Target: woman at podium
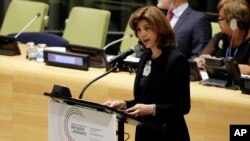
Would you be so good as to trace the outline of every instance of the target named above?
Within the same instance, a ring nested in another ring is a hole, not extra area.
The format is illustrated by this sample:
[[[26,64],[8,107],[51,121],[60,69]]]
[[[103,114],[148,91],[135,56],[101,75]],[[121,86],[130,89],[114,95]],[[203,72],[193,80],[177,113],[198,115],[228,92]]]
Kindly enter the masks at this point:
[[[131,16],[129,20],[129,25],[139,39],[138,43],[143,47],[143,50],[137,70],[134,85],[134,99],[130,101],[106,101],[104,105],[121,110],[123,110],[127,113],[138,118],[142,117],[145,119],[156,122],[164,126],[164,130],[160,130],[154,129],[145,125],[138,125],[136,128],[135,141],[150,141],[154,140],[182,141],[188,141],[190,140],[187,126],[184,117],[184,115],[189,113],[190,107],[189,69],[189,63],[182,53],[179,52],[176,48],[176,42],[174,33],[169,23],[163,13],[157,7],[151,6],[146,6],[135,11]]]

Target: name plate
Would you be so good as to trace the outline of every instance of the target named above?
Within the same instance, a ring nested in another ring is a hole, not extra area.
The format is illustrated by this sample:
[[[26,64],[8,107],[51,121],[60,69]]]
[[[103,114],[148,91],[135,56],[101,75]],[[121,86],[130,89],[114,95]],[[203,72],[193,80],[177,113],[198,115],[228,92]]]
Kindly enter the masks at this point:
[[[63,52],[47,50],[44,50],[44,62],[48,65],[63,67],[77,69],[84,70],[88,70],[89,66],[89,55],[83,54],[74,53],[68,52]]]

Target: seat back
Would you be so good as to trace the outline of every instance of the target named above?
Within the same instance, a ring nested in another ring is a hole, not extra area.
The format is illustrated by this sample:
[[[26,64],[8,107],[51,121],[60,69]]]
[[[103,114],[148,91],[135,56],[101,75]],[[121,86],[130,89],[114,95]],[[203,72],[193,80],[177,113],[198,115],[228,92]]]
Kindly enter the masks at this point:
[[[212,36],[213,36],[217,33],[221,31],[221,30],[218,23],[216,22],[211,22],[212,30]]]
[[[63,37],[68,40],[71,44],[96,47],[100,48],[104,47],[106,40],[111,14],[110,11],[98,9],[83,7],[73,7],[70,13],[63,33]]]
[[[120,52],[123,52],[127,50],[133,46],[138,43],[138,39],[139,38],[135,37],[135,35],[133,31],[129,26],[129,24],[127,24],[126,29],[125,29],[123,37],[125,37],[131,34],[133,34],[133,37],[131,38],[126,39],[121,42],[120,48]]]
[[[36,44],[45,44],[49,47],[52,46],[67,47],[65,46],[69,44],[69,42],[67,40],[58,35],[53,34],[45,32],[25,32],[21,34],[15,39],[18,41],[22,43],[33,42]],[[13,37],[17,34],[15,33],[7,35],[10,37]]]
[[[41,2],[23,1],[12,1],[9,6],[6,12],[1,29],[0,34],[3,35],[7,35],[11,33],[17,33],[21,31],[39,12],[40,14],[40,16],[24,31],[30,31],[39,32],[44,30],[44,17],[47,16],[49,6],[46,4]]]

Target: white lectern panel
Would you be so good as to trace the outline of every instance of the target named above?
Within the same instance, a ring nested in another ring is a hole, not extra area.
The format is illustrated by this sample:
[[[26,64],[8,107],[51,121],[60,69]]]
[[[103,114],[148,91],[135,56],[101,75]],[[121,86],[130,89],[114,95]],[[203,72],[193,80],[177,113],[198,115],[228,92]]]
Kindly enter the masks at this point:
[[[116,115],[102,112],[92,109],[86,107],[82,107],[71,105],[64,103],[60,103],[49,100],[48,126],[49,141],[116,141]]]

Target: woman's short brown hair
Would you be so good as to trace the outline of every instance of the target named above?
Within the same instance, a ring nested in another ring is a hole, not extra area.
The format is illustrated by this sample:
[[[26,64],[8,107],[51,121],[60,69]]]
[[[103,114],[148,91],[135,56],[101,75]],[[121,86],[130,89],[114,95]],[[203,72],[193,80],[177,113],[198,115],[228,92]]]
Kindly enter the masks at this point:
[[[250,15],[249,4],[244,0],[221,0],[218,4],[217,9],[219,10],[217,11],[223,10],[226,22],[229,23],[234,17],[237,21],[238,27],[243,30],[249,30],[250,24]]]
[[[171,26],[169,22],[167,20],[165,16],[162,11],[158,8],[154,6],[147,6],[138,9],[130,16],[129,23],[130,28],[133,30],[137,38],[138,36],[137,29],[137,25],[140,20],[145,20],[149,23],[152,28],[153,31],[157,33],[158,39],[158,48],[162,48],[168,46],[176,46],[175,36]],[[142,45],[141,41],[138,43]]]

